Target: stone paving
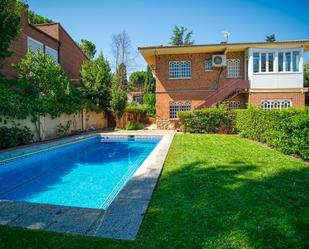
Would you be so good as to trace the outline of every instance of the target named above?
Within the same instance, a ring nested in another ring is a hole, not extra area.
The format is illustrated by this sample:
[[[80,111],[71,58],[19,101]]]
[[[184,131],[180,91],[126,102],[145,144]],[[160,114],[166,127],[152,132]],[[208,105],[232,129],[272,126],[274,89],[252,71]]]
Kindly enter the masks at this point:
[[[134,240],[136,237],[143,219],[147,211],[149,203],[162,169],[167,154],[173,138],[174,134],[166,134],[147,159],[141,166],[107,209],[107,210],[52,205],[0,200],[0,224],[3,225],[22,227],[30,229],[42,229],[57,232],[77,234],[100,237],[129,240]],[[114,135],[121,135],[118,132]]]

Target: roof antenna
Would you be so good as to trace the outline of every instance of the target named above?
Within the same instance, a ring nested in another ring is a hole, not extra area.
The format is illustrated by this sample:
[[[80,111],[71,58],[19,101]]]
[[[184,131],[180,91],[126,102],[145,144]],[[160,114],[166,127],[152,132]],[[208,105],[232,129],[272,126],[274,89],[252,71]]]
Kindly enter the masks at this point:
[[[229,36],[232,34],[228,31],[222,31],[223,35],[226,39],[226,44],[228,42],[229,38]]]

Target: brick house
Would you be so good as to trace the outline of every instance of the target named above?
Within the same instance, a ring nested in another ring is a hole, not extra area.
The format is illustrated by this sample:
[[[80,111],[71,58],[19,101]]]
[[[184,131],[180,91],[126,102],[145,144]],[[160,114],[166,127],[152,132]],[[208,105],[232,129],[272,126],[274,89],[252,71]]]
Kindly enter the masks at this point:
[[[309,49],[309,39],[299,41],[266,42],[248,43],[226,43],[202,45],[180,46],[156,46],[139,48],[140,52],[156,76],[156,108],[158,128],[167,129],[174,129],[177,125],[177,111],[189,110],[217,105],[224,101],[228,102],[230,108],[245,108],[248,103],[267,109],[295,107],[303,107],[305,103],[305,92],[309,90],[304,88],[303,73],[303,53]]]
[[[62,26],[58,23],[34,24],[30,24],[28,20],[28,11],[26,6],[21,17],[21,24],[22,30],[17,40],[13,41],[10,49],[13,53],[11,57],[5,59],[1,71],[6,77],[10,78],[17,76],[18,72],[11,65],[20,61],[26,54],[29,49],[36,50],[38,49],[43,52],[52,56],[52,58],[61,65],[66,75],[74,82],[79,82],[81,66],[87,58],[87,57],[81,50]]]

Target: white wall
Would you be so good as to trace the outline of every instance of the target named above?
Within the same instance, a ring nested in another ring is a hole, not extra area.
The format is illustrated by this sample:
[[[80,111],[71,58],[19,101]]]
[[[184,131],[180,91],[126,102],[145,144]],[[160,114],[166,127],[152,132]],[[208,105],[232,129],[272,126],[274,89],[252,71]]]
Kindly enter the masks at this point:
[[[303,88],[304,81],[303,80],[303,50],[302,46],[297,48],[288,48],[280,49],[282,48],[274,49],[267,49],[249,48],[248,51],[249,60],[248,61],[248,78],[250,81],[250,88],[257,89],[261,89],[292,88]],[[288,52],[291,51],[299,51],[300,53],[299,72],[278,72],[278,52]],[[253,73],[253,52],[263,52],[268,53],[272,52],[275,54],[274,63],[274,72],[265,72]]]

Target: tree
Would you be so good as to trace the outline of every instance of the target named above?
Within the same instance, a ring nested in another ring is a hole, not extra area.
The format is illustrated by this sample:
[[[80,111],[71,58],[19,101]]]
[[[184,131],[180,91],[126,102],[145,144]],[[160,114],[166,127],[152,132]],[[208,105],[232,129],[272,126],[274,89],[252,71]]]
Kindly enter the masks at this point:
[[[144,85],[144,92],[147,93],[154,93],[155,91],[155,83],[156,81],[149,66],[147,66],[146,77]]]
[[[53,58],[47,55],[42,52],[35,52],[35,53],[30,50],[23,59],[14,66],[19,72],[18,81],[23,84],[23,86],[26,90],[28,95],[35,97],[46,97],[44,96],[60,97],[69,93],[70,81],[65,75],[63,70],[59,64],[54,62]]]
[[[5,58],[11,56],[12,52],[9,49],[12,41],[14,41],[18,36],[21,30],[20,17],[22,9],[22,5],[17,3],[15,0],[1,0],[0,5],[0,59],[4,59]]]
[[[104,57],[101,52],[96,60],[90,60],[85,63],[82,67],[81,74],[81,85],[80,89],[84,95],[90,109],[107,111],[111,97],[111,93],[110,89],[111,85],[111,70],[108,61]]]
[[[127,74],[126,65],[122,63],[123,64],[120,64],[116,72],[116,75],[115,79],[117,86],[123,90],[123,91],[127,91],[128,89],[128,85]]]
[[[116,69],[118,69],[119,65],[122,64],[126,65],[126,67],[132,66],[135,62],[136,55],[132,55],[132,49],[131,40],[129,36],[125,31],[122,32],[112,36],[112,53],[114,58],[115,68]]]
[[[86,55],[89,59],[93,59],[96,53],[96,45],[89,40],[83,39],[80,41],[82,42],[77,45],[80,47],[80,48]]]
[[[112,90],[110,106],[111,106],[111,110],[115,116],[116,118],[116,127],[119,127],[119,120],[122,116],[124,113],[126,107],[127,101],[127,94],[125,90],[125,87],[124,80],[125,82],[123,70],[126,67],[120,66],[124,64],[120,64],[119,68],[113,78],[112,85]]]
[[[170,44],[179,46],[186,45],[190,45],[194,44],[194,42],[191,38],[193,34],[193,31],[191,31],[187,32],[187,28],[175,26],[174,28],[172,37],[170,38],[171,40]]]
[[[276,40],[275,34],[270,34],[272,35],[267,35],[265,39],[266,42],[275,42]]]
[[[30,10],[29,9],[28,14],[29,22],[32,24],[50,23],[53,23],[53,20],[44,17],[35,13],[34,11]]]
[[[309,87],[309,61],[307,61],[304,65],[304,85],[305,87]]]
[[[143,90],[146,79],[146,71],[136,71],[131,74],[129,78],[129,89],[132,90],[136,90],[141,91]]]

